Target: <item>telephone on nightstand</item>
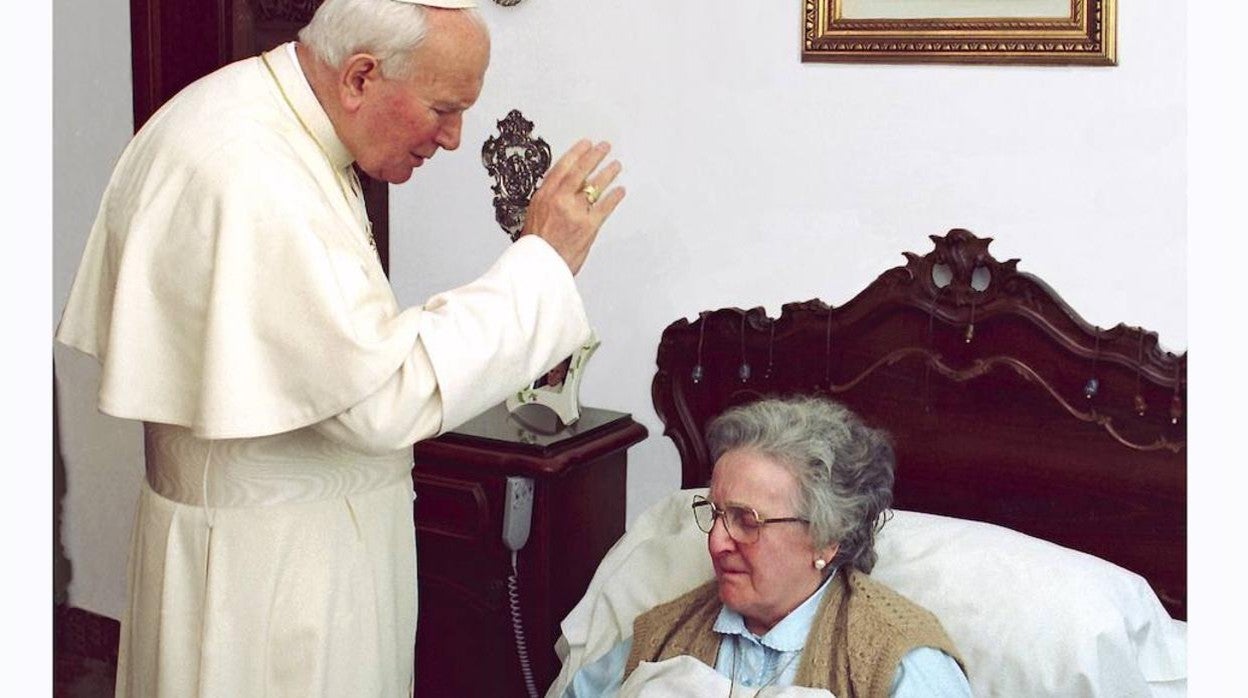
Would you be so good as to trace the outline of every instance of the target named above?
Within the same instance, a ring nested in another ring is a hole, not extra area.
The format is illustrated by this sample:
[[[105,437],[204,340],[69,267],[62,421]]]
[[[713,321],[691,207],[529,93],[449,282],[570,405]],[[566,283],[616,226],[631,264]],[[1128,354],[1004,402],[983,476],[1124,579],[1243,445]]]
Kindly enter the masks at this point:
[[[529,477],[509,476],[507,480],[506,487],[502,537],[505,545],[514,553],[523,548],[529,538],[534,490],[534,481]]]
[[[510,475],[506,481],[504,504],[502,539],[507,548],[512,551],[512,571],[507,581],[509,603],[517,654],[527,692],[530,698],[537,698],[538,695],[529,660],[523,627],[518,586],[517,553],[527,543],[530,533],[535,484],[531,478]]]

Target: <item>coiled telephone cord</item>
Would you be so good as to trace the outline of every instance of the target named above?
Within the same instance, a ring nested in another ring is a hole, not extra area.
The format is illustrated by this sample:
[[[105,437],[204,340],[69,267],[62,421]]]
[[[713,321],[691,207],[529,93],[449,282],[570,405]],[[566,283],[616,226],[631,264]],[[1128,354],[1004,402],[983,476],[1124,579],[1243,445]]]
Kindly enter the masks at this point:
[[[539,698],[532,674],[522,622],[518,586],[517,553],[512,551],[512,573],[507,580],[509,603],[517,654],[521,670],[529,698]]]

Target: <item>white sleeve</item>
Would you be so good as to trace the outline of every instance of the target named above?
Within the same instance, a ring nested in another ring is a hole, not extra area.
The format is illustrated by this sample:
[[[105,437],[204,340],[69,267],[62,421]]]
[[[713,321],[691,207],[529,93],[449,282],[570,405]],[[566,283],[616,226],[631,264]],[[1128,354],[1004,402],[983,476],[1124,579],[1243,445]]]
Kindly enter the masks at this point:
[[[485,275],[466,285],[431,298],[421,311],[420,330],[415,347],[396,373],[371,395],[341,413],[313,426],[331,439],[368,452],[394,451],[455,427],[505,399],[507,395],[526,386],[591,338],[584,308],[567,265],[548,243],[534,236],[525,236],[509,247]]]
[[[438,433],[442,418],[442,402],[432,367],[422,344],[418,342],[412,353],[393,376],[376,392],[338,415],[313,425],[314,429],[332,440],[357,450],[369,453],[383,453],[399,450]]]

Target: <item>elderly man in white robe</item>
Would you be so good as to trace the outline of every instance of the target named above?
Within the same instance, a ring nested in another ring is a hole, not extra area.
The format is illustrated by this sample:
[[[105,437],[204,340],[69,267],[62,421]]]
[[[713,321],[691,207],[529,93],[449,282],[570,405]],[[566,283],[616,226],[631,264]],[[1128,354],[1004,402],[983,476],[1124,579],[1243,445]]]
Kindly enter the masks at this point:
[[[463,113],[477,100],[489,59],[489,35],[469,0],[326,0],[296,41],[227,66],[189,86],[156,113],[125,149],[107,188],[58,331],[58,340],[96,357],[103,367],[98,407],[107,414],[144,422],[147,470],[132,541],[128,608],[122,620],[117,696],[253,696],[398,696],[411,694],[417,605],[411,444],[453,428],[549,370],[591,336],[574,280],[601,225],[623,198],[618,161],[601,166],[610,147],[582,140],[558,160],[531,201],[525,232],[478,280],[411,308],[400,309],[378,260],[353,163],[375,178],[399,184],[435,152],[458,147]]]

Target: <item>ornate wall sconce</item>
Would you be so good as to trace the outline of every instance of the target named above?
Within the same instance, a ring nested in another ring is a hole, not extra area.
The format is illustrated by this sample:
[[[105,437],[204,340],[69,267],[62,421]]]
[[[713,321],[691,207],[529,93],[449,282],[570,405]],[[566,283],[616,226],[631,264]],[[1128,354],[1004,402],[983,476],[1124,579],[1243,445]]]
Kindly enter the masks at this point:
[[[488,173],[495,181],[491,188],[495,195],[493,201],[496,220],[513,242],[519,237],[524,225],[527,207],[543,176],[551,164],[551,149],[542,138],[532,138],[533,123],[524,118],[519,110],[512,109],[505,118],[497,122],[499,134],[488,138],[482,147],[482,161]]]

